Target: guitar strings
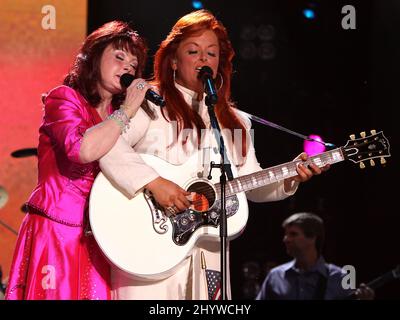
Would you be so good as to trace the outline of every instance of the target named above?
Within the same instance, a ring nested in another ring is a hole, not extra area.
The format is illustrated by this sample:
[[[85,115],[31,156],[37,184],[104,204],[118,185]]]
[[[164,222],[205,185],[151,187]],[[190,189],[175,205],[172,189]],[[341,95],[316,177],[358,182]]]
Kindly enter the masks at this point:
[[[228,181],[227,184],[232,188],[233,192],[229,190],[225,193],[229,196],[233,195],[236,192],[242,191],[246,189],[246,186],[250,188],[254,187],[253,178],[251,178],[255,176],[258,178],[257,181],[262,180],[267,182],[266,184],[275,180],[277,181],[284,177],[281,173],[283,172],[277,168],[282,168],[282,165],[278,165],[278,166],[270,168],[251,174],[239,177],[238,177],[233,181]],[[204,195],[208,200],[215,197],[215,193],[213,189],[208,185],[206,185],[197,187],[191,191]],[[287,163],[290,172],[291,171],[296,168],[298,164],[308,165],[312,163],[315,157],[311,157],[306,161],[296,160],[296,161]],[[321,158],[322,166],[334,162],[331,156],[331,152],[327,152],[317,157]],[[196,206],[202,204],[202,200],[190,202]],[[214,185],[217,192],[221,191],[220,190],[220,183],[217,183]],[[274,178],[269,177],[266,173],[271,171],[274,172]],[[242,190],[238,189],[238,179],[242,185]]]

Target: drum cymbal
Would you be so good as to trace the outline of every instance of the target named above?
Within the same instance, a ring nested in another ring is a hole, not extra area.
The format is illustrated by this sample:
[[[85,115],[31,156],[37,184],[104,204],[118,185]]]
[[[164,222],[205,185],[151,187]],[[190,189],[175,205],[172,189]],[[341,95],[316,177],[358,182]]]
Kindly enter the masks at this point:
[[[37,148],[26,148],[24,149],[20,149],[13,152],[11,154],[12,157],[18,158],[32,156],[37,156],[38,152],[37,153]]]
[[[4,207],[8,200],[8,194],[6,190],[5,191],[4,187],[0,186],[0,210],[3,206]]]

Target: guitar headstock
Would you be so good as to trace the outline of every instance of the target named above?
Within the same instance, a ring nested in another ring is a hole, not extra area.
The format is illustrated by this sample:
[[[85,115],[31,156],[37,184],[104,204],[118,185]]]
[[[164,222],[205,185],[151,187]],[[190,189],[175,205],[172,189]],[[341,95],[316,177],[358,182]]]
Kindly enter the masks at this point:
[[[350,139],[343,148],[343,152],[346,158],[350,160],[355,163],[359,163],[361,169],[365,168],[364,162],[369,160],[370,166],[375,166],[375,162],[373,159],[379,158],[382,165],[386,164],[386,158],[391,156],[390,153],[390,145],[388,139],[384,135],[382,131],[376,133],[376,130],[370,130],[371,133],[368,137],[364,131],[360,133],[361,138],[356,138],[354,134],[350,135]]]

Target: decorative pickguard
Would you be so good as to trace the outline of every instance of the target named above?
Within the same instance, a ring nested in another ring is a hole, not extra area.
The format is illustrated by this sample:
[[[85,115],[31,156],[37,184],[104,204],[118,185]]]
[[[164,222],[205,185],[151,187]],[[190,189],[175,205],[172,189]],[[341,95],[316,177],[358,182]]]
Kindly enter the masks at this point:
[[[189,209],[170,218],[173,228],[173,240],[175,244],[180,245],[185,245],[190,238],[193,233],[199,228],[205,226],[212,226],[216,228],[219,226],[220,215],[221,211],[221,204],[220,200],[217,200],[211,209],[205,212],[200,212]],[[227,218],[234,215],[238,211],[239,207],[239,201],[236,195],[234,195],[226,198],[226,208]]]
[[[150,210],[152,217],[152,221],[154,230],[159,234],[165,234],[168,230],[168,225],[166,225],[167,220],[166,216],[161,208],[155,200],[151,193],[151,192],[146,189],[145,189],[143,193],[145,199],[150,209]]]
[[[187,184],[186,191],[193,192],[199,195],[192,202],[192,207],[169,218],[172,226],[172,239],[176,245],[185,245],[188,241],[193,233],[199,228],[205,226],[211,226],[217,228],[219,225],[221,210],[221,201],[217,199],[216,189],[210,181],[203,179],[194,179]],[[168,230],[168,226],[166,223],[168,218],[161,206],[155,200],[151,193],[145,189],[144,196],[151,212],[154,230],[159,234],[165,234]],[[239,210],[239,201],[236,195],[226,196],[226,208],[227,218],[234,215]]]

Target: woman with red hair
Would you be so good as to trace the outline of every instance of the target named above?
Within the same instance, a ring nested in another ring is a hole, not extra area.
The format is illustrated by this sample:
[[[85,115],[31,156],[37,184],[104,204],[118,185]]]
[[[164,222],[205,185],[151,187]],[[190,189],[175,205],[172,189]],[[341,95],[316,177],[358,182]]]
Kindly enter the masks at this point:
[[[116,144],[100,161],[102,172],[119,186],[125,193],[134,197],[136,193],[144,188],[150,191],[157,202],[164,210],[165,216],[174,215],[192,206],[193,199],[198,199],[198,195],[193,195],[173,182],[162,177],[163,173],[143,162],[138,162],[135,154],[141,153],[154,155],[174,165],[181,165],[198,150],[203,157],[192,171],[197,177],[202,173],[206,179],[208,159],[214,159],[219,162],[218,145],[210,126],[210,119],[205,101],[204,85],[199,76],[199,70],[205,66],[211,69],[218,93],[218,100],[215,106],[215,110],[223,135],[234,176],[241,176],[262,170],[256,158],[249,132],[251,126],[250,121],[239,112],[231,100],[230,88],[232,71],[232,60],[234,53],[225,28],[209,11],[199,10],[186,15],[178,20],[167,37],[161,44],[155,56],[154,71],[154,83],[156,88],[166,101],[165,109],[152,106],[156,115],[153,120],[142,112],[138,112],[132,121],[134,129],[123,136],[128,142]],[[126,273],[116,268],[112,268],[112,290],[114,299],[219,299],[220,257],[220,245],[218,241],[203,239],[196,244],[188,257],[182,261],[171,276],[153,281],[133,279]],[[296,177],[277,182],[246,193],[248,199],[259,202],[281,200],[294,193],[298,183],[309,179],[315,174],[321,174],[321,169],[314,165],[309,168],[299,165]],[[230,297],[230,286],[228,273],[227,296]]]
[[[38,159],[38,183],[27,203],[28,212],[24,219],[20,228],[13,259],[6,295],[6,299],[110,299],[110,274],[109,265],[89,232],[87,214],[89,194],[94,180],[100,170],[97,160],[112,148],[129,123],[129,119],[135,115],[143,100],[148,84],[140,77],[146,62],[147,50],[145,42],[128,24],[118,21],[113,21],[104,25],[89,35],[84,42],[69,73],[64,80],[64,84],[53,89],[43,98],[44,106],[44,116],[39,132]],[[121,87],[120,78],[123,73],[129,73],[139,78],[134,81],[132,86],[126,91]]]

